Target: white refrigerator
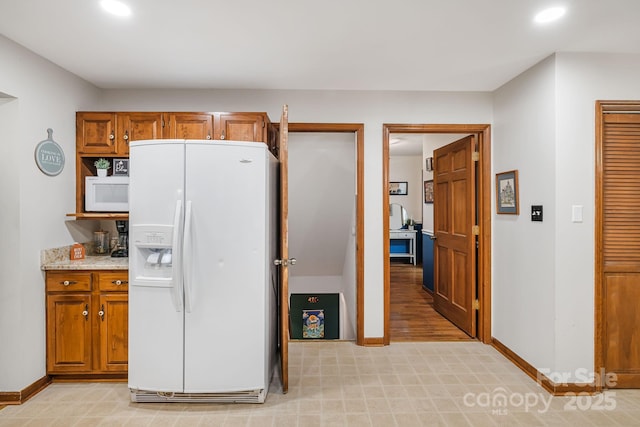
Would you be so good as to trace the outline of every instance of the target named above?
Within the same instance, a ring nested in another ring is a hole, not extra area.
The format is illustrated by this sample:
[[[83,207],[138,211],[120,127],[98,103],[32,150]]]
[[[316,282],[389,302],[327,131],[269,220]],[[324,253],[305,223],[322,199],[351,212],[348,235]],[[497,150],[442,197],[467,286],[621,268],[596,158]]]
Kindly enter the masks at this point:
[[[201,401],[206,402],[264,402],[277,360],[277,271],[273,262],[276,256],[277,162],[264,143],[200,140],[149,140],[130,143],[129,282],[129,386],[132,401],[141,402]]]

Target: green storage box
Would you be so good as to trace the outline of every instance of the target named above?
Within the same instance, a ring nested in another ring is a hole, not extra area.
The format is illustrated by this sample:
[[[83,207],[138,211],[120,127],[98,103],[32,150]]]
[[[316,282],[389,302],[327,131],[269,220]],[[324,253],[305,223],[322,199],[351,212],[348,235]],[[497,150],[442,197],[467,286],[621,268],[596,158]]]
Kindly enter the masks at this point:
[[[338,293],[323,293],[321,294],[292,294],[290,298],[290,333],[292,339],[339,339],[340,323],[340,299]]]

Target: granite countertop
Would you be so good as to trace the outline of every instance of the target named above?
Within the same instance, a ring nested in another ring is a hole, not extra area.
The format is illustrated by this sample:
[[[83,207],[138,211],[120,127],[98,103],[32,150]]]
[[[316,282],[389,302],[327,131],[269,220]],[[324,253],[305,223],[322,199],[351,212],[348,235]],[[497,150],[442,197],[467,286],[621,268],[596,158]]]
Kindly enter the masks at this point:
[[[129,266],[128,262],[128,258],[117,258],[103,255],[97,256],[87,255],[83,260],[69,260],[70,246],[71,245],[59,248],[48,249],[41,251],[41,270],[127,270]]]

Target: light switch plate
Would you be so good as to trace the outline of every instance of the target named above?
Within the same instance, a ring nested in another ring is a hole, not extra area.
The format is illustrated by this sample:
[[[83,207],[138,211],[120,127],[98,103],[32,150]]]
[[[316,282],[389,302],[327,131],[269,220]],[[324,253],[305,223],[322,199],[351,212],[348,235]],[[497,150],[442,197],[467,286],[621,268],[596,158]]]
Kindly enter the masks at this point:
[[[532,205],[531,208],[531,221],[535,221],[542,222],[543,220],[543,206],[541,205]]]
[[[580,223],[583,222],[583,206],[581,205],[572,205],[572,222],[576,223]]]

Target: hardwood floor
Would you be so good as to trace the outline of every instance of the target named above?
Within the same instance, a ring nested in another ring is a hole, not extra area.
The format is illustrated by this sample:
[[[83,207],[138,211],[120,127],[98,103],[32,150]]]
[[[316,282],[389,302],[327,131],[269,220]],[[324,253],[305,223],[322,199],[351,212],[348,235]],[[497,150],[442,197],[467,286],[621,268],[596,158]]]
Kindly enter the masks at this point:
[[[457,341],[474,340],[434,310],[432,295],[422,288],[422,269],[420,265],[416,266],[392,261],[390,272],[390,338],[392,342],[425,341]]]

